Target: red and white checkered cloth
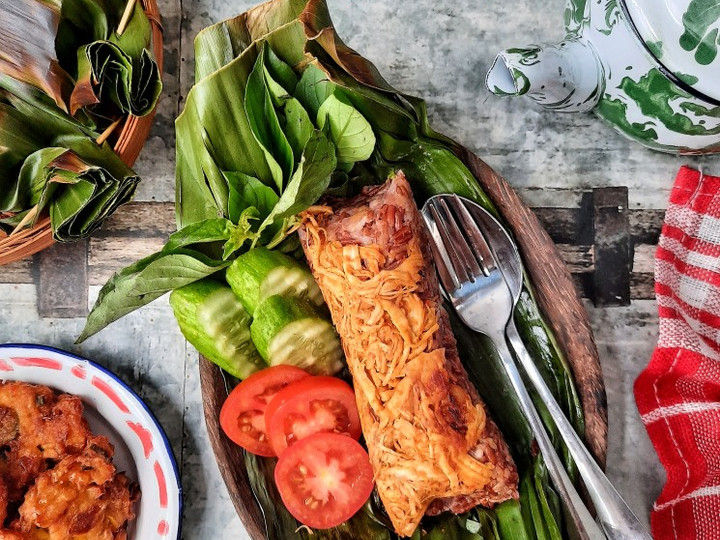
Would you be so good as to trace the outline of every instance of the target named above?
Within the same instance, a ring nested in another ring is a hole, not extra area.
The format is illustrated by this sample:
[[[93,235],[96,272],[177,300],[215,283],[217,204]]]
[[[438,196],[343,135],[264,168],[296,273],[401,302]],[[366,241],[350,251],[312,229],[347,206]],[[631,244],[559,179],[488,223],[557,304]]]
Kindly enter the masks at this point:
[[[670,199],[656,255],[655,268],[655,285],[660,321],[659,341],[649,364],[635,382],[634,392],[640,414],[667,474],[667,482],[652,511],[651,522],[653,536],[657,540],[720,540],[720,180],[683,166],[678,175]]]

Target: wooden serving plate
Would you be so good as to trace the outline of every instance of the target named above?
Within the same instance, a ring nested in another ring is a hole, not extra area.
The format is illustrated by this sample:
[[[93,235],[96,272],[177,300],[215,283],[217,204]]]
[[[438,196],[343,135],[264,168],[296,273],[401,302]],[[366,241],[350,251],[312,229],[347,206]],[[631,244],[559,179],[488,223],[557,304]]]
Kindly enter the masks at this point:
[[[605,390],[599,359],[589,321],[570,274],[554,244],[533,213],[502,178],[485,163],[466,149],[461,157],[495,205],[516,238],[526,269],[532,280],[536,299],[572,369],[585,414],[586,442],[600,464],[604,467],[607,447],[607,408]],[[252,540],[265,540],[265,527],[262,512],[250,487],[241,450],[224,435],[219,424],[219,415],[222,405],[231,389],[222,370],[201,356],[199,366],[205,416],[210,442],[215,453],[220,471],[236,509]]]

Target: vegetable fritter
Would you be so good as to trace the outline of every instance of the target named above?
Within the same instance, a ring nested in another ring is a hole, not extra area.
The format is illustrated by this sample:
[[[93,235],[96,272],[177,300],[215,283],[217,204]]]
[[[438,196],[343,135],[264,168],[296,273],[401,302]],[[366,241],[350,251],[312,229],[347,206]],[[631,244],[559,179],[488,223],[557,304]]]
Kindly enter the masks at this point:
[[[133,506],[139,495],[137,484],[131,483],[124,474],[118,473],[112,462],[114,449],[106,437],[93,435],[83,415],[83,406],[79,397],[65,394],[57,395],[48,387],[18,382],[0,382],[0,540],[125,540],[127,524],[134,516]]]

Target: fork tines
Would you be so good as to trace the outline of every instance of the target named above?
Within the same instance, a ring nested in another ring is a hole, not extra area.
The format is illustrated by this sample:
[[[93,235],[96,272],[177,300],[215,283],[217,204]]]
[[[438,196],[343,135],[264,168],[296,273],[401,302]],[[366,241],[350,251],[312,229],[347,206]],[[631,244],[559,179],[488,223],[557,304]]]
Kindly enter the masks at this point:
[[[478,278],[489,275],[496,267],[491,250],[483,234],[461,198],[456,195],[438,195],[429,199],[422,212],[430,232],[432,248],[437,256],[444,264],[438,266],[440,277],[446,289],[456,289],[466,282],[474,283]]]

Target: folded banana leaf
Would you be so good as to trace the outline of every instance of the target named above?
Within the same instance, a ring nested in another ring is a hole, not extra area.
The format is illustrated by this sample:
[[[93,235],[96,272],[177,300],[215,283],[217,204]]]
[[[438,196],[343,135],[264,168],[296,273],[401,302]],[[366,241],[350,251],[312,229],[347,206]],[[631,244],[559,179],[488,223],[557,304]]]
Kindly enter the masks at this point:
[[[79,79],[70,99],[70,109],[73,116],[81,109],[110,103],[114,104],[122,115],[129,114],[136,116],[145,116],[153,110],[162,88],[158,67],[149,52],[145,48],[140,54],[139,58],[134,59],[127,54],[117,45],[109,41],[97,41],[86,46],[78,51],[78,63]]]
[[[159,69],[149,50],[152,38],[151,25],[139,1],[134,1],[127,23],[121,23],[127,0],[0,0],[0,39],[3,44],[0,54],[0,228],[5,236],[18,227],[31,226],[44,211],[49,215],[55,240],[65,242],[89,236],[118,206],[131,199],[139,178],[122,163],[107,144],[98,145],[94,142],[108,125],[126,115],[143,116],[153,110],[162,88]]]
[[[149,49],[152,35],[150,23],[139,1],[135,2],[131,16],[120,35],[116,31],[126,5],[126,0],[0,0],[0,39],[3,45],[0,55],[0,73],[37,87],[52,98],[58,108],[71,114],[87,125],[101,130],[119,117],[130,114],[142,116],[153,110],[162,88],[159,69]]]
[[[132,15],[122,34],[108,30],[125,3],[109,2],[105,4],[107,11],[97,12],[92,29],[105,28],[107,36],[77,47],[77,63],[73,72],[77,82],[70,100],[70,113],[76,115],[79,110],[87,108],[96,115],[126,115],[143,116],[149,114],[154,108],[162,89],[162,84],[159,69],[149,50],[151,43],[151,30],[150,23],[139,2],[135,3]],[[79,30],[81,34],[90,35],[90,31],[80,29],[82,22],[77,19],[77,9],[89,0],[64,0],[62,13],[74,18],[66,23]]]
[[[53,106],[48,97],[32,87],[0,75],[0,212],[3,216],[0,225],[8,234],[17,226],[32,225],[45,209],[49,213],[55,240],[62,242],[84,238],[97,229],[116,208],[131,198],[139,179],[117,156],[107,144],[98,145],[88,135],[87,130],[75,122],[73,118]]]

